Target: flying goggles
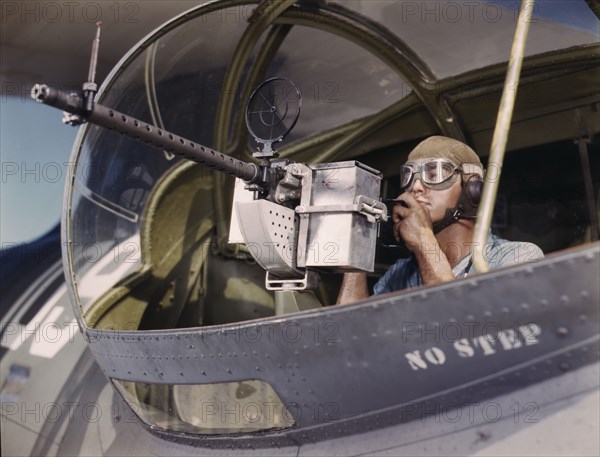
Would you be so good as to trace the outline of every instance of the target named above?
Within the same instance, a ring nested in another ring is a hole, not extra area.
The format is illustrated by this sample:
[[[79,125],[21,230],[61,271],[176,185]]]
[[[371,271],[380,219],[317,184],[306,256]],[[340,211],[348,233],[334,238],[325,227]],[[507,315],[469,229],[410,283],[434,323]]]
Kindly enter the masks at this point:
[[[423,184],[429,188],[436,190],[445,190],[452,186],[457,179],[451,179],[459,172],[467,174],[475,173],[481,176],[483,175],[480,165],[470,164],[457,165],[451,161],[443,158],[437,159],[431,159],[421,162],[408,162],[401,166],[401,185],[402,189],[409,189],[414,183],[417,177],[421,180]]]

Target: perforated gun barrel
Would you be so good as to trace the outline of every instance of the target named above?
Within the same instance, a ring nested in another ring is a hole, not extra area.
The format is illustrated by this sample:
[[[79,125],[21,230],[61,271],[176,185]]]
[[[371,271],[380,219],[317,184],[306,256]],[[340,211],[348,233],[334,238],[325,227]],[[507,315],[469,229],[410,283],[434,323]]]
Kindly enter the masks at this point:
[[[186,158],[199,164],[204,165],[239,178],[249,183],[258,183],[263,179],[258,166],[252,163],[244,162],[181,137],[177,135],[99,104],[94,104],[91,111],[86,110],[84,97],[78,92],[64,92],[43,84],[34,84],[31,93],[32,98],[38,102],[55,107],[71,114],[80,116],[90,123],[121,133],[141,142]]]

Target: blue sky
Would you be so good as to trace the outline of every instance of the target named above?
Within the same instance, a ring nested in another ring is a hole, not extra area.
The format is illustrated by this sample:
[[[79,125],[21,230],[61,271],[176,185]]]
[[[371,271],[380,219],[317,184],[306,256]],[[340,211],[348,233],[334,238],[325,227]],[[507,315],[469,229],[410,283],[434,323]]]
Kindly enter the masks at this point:
[[[2,96],[0,103],[0,242],[2,247],[7,247],[11,243],[19,243],[31,240],[41,235],[54,226],[60,218],[64,185],[72,146],[78,129],[62,124],[62,113],[55,109],[38,104],[26,97],[12,97]]]

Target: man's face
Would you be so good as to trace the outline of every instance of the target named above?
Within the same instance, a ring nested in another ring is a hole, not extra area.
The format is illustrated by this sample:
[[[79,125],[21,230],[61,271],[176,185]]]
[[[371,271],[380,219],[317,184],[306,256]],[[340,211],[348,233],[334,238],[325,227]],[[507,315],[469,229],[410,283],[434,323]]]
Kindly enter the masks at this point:
[[[443,218],[447,209],[455,206],[460,196],[462,188],[461,184],[460,173],[456,173],[449,179],[452,183],[448,188],[441,190],[435,190],[426,186],[419,177],[414,177],[410,187],[406,189],[429,213],[433,224],[434,223],[441,221]],[[426,159],[418,162],[426,162]]]

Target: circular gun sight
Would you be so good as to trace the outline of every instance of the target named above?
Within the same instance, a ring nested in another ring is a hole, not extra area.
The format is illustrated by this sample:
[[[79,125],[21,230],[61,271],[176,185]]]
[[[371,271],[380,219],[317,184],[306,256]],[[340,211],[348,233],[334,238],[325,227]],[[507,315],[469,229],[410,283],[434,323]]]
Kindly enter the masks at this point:
[[[253,153],[254,157],[267,158],[276,156],[276,152],[272,149],[272,144],[282,140],[294,127],[298,119],[302,102],[300,90],[296,84],[287,78],[274,77],[267,80],[260,84],[251,95],[246,108],[246,125],[251,135],[255,138],[256,142],[263,145],[263,150]]]

